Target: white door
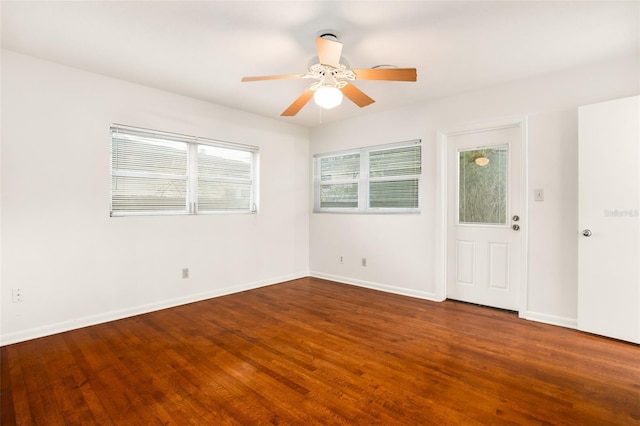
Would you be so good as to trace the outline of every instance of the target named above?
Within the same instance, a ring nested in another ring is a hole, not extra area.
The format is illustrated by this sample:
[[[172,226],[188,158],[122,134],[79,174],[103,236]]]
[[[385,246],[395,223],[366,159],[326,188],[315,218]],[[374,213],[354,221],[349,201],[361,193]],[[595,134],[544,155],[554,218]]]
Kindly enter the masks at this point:
[[[522,255],[523,222],[521,193],[521,129],[519,125],[507,127],[449,135],[447,141],[447,298],[512,310],[518,310],[519,277],[523,266]]]
[[[634,342],[640,343],[640,228],[639,223],[640,193],[640,97],[636,96],[579,108],[579,229],[578,314],[578,329],[585,331]]]

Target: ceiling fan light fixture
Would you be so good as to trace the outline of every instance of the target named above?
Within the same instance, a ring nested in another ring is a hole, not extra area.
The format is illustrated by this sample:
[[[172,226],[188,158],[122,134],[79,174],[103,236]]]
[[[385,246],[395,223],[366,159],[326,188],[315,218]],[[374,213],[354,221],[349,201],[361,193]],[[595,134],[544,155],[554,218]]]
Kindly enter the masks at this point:
[[[322,108],[326,109],[330,109],[335,107],[341,104],[343,99],[343,94],[341,90],[335,87],[331,86],[322,86],[315,90],[313,97],[316,104]]]

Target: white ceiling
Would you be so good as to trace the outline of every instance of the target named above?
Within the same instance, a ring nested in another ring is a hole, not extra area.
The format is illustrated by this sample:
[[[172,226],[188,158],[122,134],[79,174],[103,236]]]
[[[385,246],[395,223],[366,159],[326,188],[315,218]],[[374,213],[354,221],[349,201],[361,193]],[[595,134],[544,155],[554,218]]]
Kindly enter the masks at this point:
[[[161,1],[76,1],[1,1],[1,12],[3,48],[102,74],[309,127],[328,122],[446,96],[599,61],[640,53],[640,1],[621,2],[391,1],[258,1]],[[344,46],[343,56],[353,68],[366,68],[383,64],[418,68],[418,82],[359,81],[356,85],[377,101],[361,110],[347,100],[335,110],[321,110],[311,102],[295,117],[280,117],[280,113],[310,84],[310,80],[283,80],[241,83],[242,76],[304,73],[316,54],[314,38],[324,29],[335,30]]]

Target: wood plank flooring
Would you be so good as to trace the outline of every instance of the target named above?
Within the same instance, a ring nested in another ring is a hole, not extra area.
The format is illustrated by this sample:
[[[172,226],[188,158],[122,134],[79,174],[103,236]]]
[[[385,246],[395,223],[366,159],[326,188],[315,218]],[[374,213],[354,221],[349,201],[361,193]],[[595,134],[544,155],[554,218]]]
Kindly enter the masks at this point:
[[[436,303],[310,278],[306,278],[8,346],[1,348],[1,425],[170,425],[285,425],[497,425],[501,424],[604,425],[640,425],[640,346],[516,318],[516,314],[451,301]]]

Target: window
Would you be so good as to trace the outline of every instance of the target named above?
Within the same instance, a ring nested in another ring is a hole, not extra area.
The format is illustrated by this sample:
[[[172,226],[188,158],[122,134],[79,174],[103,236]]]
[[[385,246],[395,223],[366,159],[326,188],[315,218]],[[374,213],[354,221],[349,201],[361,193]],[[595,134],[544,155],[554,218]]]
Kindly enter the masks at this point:
[[[419,213],[419,186],[421,171],[421,149],[420,140],[397,144],[371,147],[336,153],[315,155],[314,204],[314,212],[390,213]]]
[[[217,141],[209,139],[187,136],[117,125],[113,125],[111,129],[112,143],[112,183],[111,216],[150,214],[190,214],[227,212],[252,213],[257,212],[256,189],[256,177],[258,149],[254,147]]]
[[[458,188],[458,223],[464,224],[507,225],[507,202],[508,146],[491,148],[464,150],[458,152],[459,183]]]

